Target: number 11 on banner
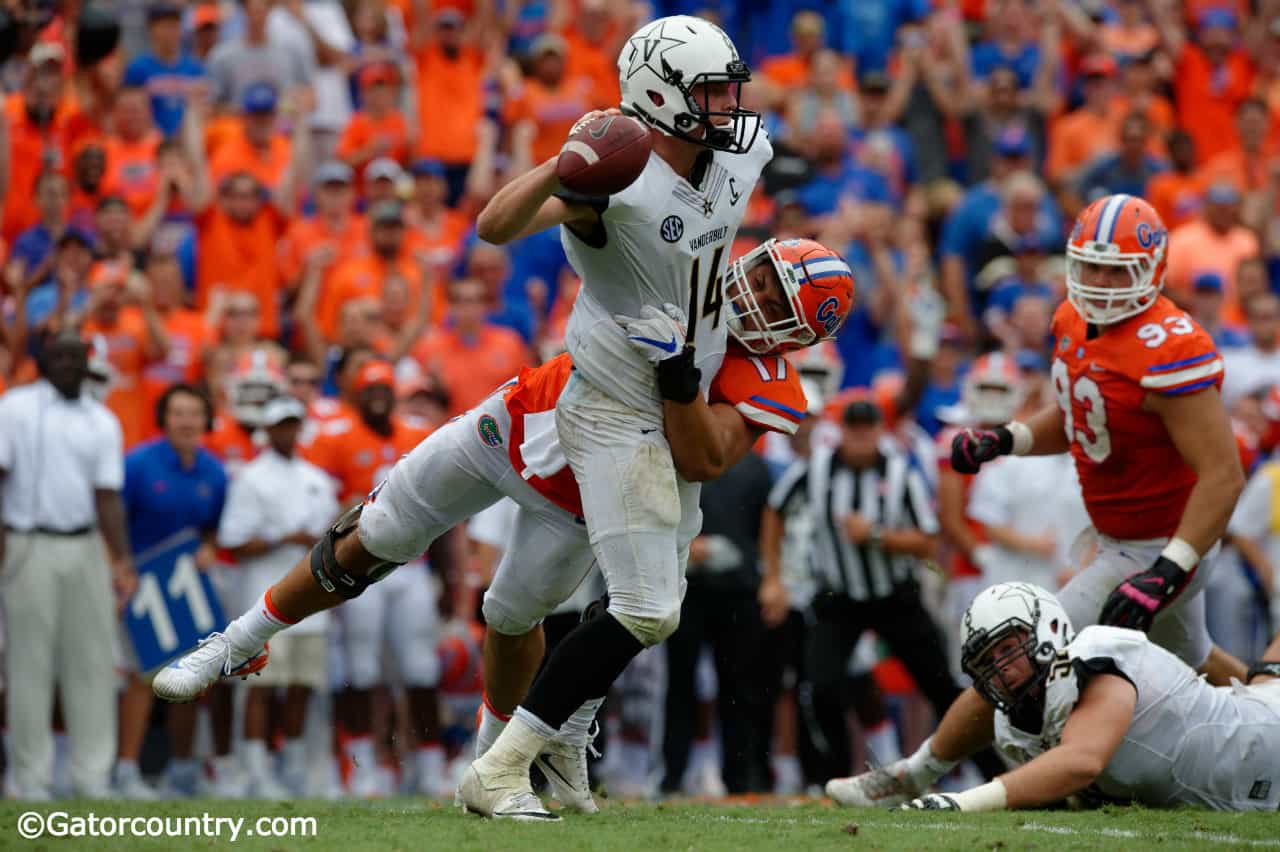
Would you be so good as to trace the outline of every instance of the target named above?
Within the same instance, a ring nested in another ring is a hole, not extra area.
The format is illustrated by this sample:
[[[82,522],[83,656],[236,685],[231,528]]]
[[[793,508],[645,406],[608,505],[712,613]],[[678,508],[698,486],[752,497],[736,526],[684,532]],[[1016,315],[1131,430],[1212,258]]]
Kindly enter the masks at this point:
[[[125,612],[125,623],[138,659],[139,670],[145,672],[157,667],[176,655],[194,648],[203,637],[226,624],[210,579],[196,568],[194,553],[199,544],[198,535],[184,535],[167,545],[151,551],[138,565],[139,580],[138,587]]]

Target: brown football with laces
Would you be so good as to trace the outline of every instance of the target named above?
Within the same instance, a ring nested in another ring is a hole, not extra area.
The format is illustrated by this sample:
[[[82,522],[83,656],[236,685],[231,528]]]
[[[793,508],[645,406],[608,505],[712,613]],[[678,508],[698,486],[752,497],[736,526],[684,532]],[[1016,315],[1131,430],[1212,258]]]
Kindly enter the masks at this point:
[[[652,145],[649,128],[639,120],[626,115],[612,114],[591,120],[570,136],[563,145],[556,164],[556,175],[562,186],[573,192],[589,196],[605,196],[619,192],[631,184],[642,172],[648,160]]]

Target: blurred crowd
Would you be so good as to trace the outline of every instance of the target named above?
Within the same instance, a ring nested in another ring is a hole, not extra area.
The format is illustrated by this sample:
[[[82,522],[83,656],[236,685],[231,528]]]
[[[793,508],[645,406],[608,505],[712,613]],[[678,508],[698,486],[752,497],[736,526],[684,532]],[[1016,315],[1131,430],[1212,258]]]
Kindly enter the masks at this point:
[[[198,569],[216,574],[229,617],[256,595],[242,561],[303,544],[380,479],[386,465],[342,437],[358,423],[423,436],[518,372],[557,353],[578,284],[553,230],[499,248],[476,239],[474,216],[505,181],[556,154],[571,125],[586,111],[618,104],[616,54],[638,25],[660,14],[692,13],[720,22],[753,68],[743,105],[762,112],[777,152],[751,202],[736,253],[767,237],[815,237],[846,256],[857,278],[857,305],[834,344],[803,356],[813,421],[796,442],[767,440],[752,459],[761,499],[749,505],[743,488],[706,489],[707,516],[743,515],[752,523],[706,533],[694,550],[677,667],[646,651],[608,706],[611,789],[638,793],[802,790],[846,758],[801,760],[815,749],[803,641],[807,592],[824,572],[803,520],[766,499],[768,482],[815,441],[842,448],[849,430],[873,428],[924,471],[941,528],[939,546],[912,568],[914,587],[954,645],[953,620],[980,586],[1030,571],[1049,589],[1063,581],[1088,548],[1070,467],[1045,460],[1034,477],[996,465],[972,482],[937,466],[949,425],[1000,420],[1052,400],[1050,318],[1064,298],[1064,230],[1090,200],[1119,191],[1148,197],[1170,230],[1166,293],[1214,335],[1226,362],[1225,396],[1252,481],[1221,556],[1210,604],[1217,642],[1250,660],[1269,631],[1280,530],[1280,467],[1268,461],[1280,434],[1280,0],[651,0],[114,0],[3,0],[13,55],[1,66],[0,391],[35,381],[42,348],[74,334],[90,344],[87,387],[117,419],[123,436],[125,509],[137,512],[156,466],[128,461],[167,445],[223,496],[202,524]],[[145,798],[157,792],[142,776],[164,774],[167,791],[235,796],[451,791],[447,761],[462,752],[479,694],[478,597],[505,541],[493,518],[448,537],[420,574],[441,623],[426,631],[401,614],[372,615],[387,631],[352,642],[341,613],[314,633],[332,637],[288,678],[244,695],[211,696],[208,714],[153,707],[121,651],[115,792]],[[853,654],[837,711],[857,718],[851,748],[886,763],[928,729],[912,677],[867,634]],[[288,517],[277,541],[255,526],[249,485],[235,484],[262,451],[290,460],[327,472],[332,493]],[[785,594],[761,587],[758,521],[784,515]],[[946,313],[922,372],[910,371],[931,304]],[[757,670],[724,648],[744,634],[778,650]],[[719,627],[711,622],[726,598],[749,600]],[[868,399],[880,413],[846,417],[847,405]],[[90,778],[76,792],[104,792]]]

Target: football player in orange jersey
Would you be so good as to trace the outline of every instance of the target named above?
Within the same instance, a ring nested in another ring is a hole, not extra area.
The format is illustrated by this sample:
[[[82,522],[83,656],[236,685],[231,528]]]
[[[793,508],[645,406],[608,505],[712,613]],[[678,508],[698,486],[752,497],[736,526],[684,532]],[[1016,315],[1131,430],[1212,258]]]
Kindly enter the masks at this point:
[[[486,643],[486,671],[504,670],[501,703],[509,713],[524,695],[543,656],[540,619],[574,591],[593,561],[575,482],[555,440],[555,404],[573,366],[563,355],[506,383],[478,407],[440,428],[391,471],[361,507],[342,517],[325,539],[253,608],[196,650],[160,672],[153,686],[159,698],[186,702],[246,660],[264,654],[263,642],[292,622],[356,597],[402,563],[417,557],[433,538],[506,495],[521,505],[512,534],[520,546],[508,550],[484,604],[494,643]],[[740,259],[731,269],[725,294],[743,319],[738,325],[757,354],[736,345],[713,381],[710,404],[699,394],[690,404],[667,403],[666,422],[679,472],[688,477],[712,478],[745,454],[764,430],[794,431],[806,408],[798,374],[778,352],[833,337],[849,311],[855,286],[846,265],[843,280],[824,280],[821,298],[815,298],[803,264],[789,262],[809,252],[838,257],[817,243],[799,241]],[[584,775],[587,731],[598,700],[583,720],[575,715],[580,737],[547,758],[569,783],[555,789],[562,803],[585,810],[595,809]]]
[[[385,581],[341,609],[341,648],[347,688],[338,700],[338,716],[348,737],[344,747],[354,767],[347,786],[352,795],[366,798],[377,794],[376,758],[372,733],[373,689],[383,681],[384,644],[394,658],[405,689],[416,748],[417,791],[438,797],[452,787],[445,782],[444,757],[440,742],[438,683],[440,674],[436,644],[438,637],[437,600],[422,549]],[[340,483],[339,503],[344,506],[358,505],[386,476],[391,467],[427,437],[431,429],[395,415],[394,370],[388,362],[372,358],[358,367],[348,389],[352,404],[345,415],[323,422],[304,455]]]
[[[1214,560],[1210,559],[1245,482],[1228,417],[1218,392],[1224,367],[1211,338],[1186,314],[1161,294],[1168,242],[1166,229],[1154,209],[1141,198],[1120,194],[1099,199],[1080,213],[1068,242],[1067,299],[1053,317],[1054,359],[1050,373],[1058,401],[1027,418],[992,429],[970,429],[956,436],[952,445],[952,467],[970,473],[997,456],[1072,452],[1097,541],[1094,559],[1057,594],[1077,628],[1099,623],[1139,629],[1220,685],[1245,677],[1246,667],[1213,647],[1206,628],[1202,588]],[[993,711],[971,688],[957,698],[932,737],[912,756],[887,767],[829,783],[826,791],[843,804],[888,807],[914,799],[959,760],[993,740]],[[973,791],[978,798],[999,799],[1005,791],[998,779]]]

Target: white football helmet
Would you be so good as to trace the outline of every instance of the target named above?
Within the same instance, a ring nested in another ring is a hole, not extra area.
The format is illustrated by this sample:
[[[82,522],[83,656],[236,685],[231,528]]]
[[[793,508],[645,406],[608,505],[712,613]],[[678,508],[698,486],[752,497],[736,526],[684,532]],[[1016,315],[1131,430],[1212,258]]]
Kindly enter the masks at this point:
[[[716,150],[742,154],[751,148],[761,124],[759,115],[740,106],[728,111],[709,111],[705,98],[700,104],[693,90],[698,84],[724,82],[734,85],[739,96],[742,84],[751,80],[750,70],[725,32],[717,26],[703,19],[690,16],[671,16],[658,19],[641,27],[622,48],[618,60],[622,110],[639,118],[663,133]],[[700,136],[693,132],[700,127],[704,129]]]
[[[266,403],[278,396],[287,394],[289,389],[286,377],[269,352],[261,349],[257,349],[242,356],[237,362],[227,380],[226,389],[232,415],[239,423],[251,429],[262,426],[262,413]]]
[[[985,425],[1006,423],[1014,417],[1025,398],[1026,387],[1014,358],[1001,352],[993,352],[976,359],[963,382],[961,403],[970,422]]]
[[[826,402],[840,390],[845,369],[841,355],[832,341],[821,341],[815,345],[798,350],[788,354],[788,359],[799,372],[811,416],[818,415],[822,412]]]
[[[961,625],[961,667],[972,679],[976,690],[988,701],[1007,714],[1028,698],[1036,698],[1044,694],[1041,688],[1055,657],[1074,637],[1074,631],[1067,613],[1053,594],[1038,586],[1023,582],[996,584],[977,595],[966,610]],[[1006,667],[1015,667],[1014,660],[1024,654],[1031,668],[1031,676],[1018,683],[1010,683],[1006,675]],[[1003,651],[997,656],[993,653],[1010,635],[1019,637],[1017,646]]]

